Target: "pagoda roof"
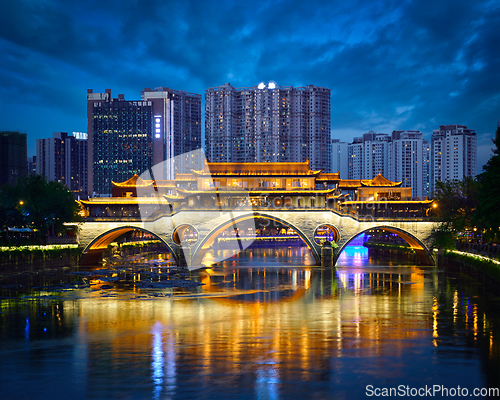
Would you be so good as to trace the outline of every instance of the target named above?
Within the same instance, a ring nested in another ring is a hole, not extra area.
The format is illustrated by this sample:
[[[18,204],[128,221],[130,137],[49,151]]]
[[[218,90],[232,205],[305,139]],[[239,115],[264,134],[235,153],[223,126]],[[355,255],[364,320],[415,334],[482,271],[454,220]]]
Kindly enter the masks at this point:
[[[357,179],[341,179],[338,184],[339,188],[346,188],[344,189],[356,188],[361,187],[361,180]]]
[[[140,177],[136,172],[132,177],[127,180],[123,182],[117,182],[111,181],[113,186],[116,187],[132,188],[137,187],[145,187],[152,186],[166,188],[176,188],[175,181],[171,180],[145,180]]]
[[[116,187],[135,187],[139,186],[142,187],[149,186],[151,185],[153,181],[151,180],[143,180],[135,171],[133,175],[133,176],[127,180],[123,182],[117,182],[111,181],[112,185]]]
[[[281,176],[285,175],[300,176],[316,176],[320,174],[321,170],[315,171],[310,169],[309,161],[304,162],[275,162],[271,163],[265,162],[237,163],[230,163],[226,162],[220,163],[207,163],[202,170],[192,170],[194,175],[209,176],[207,175],[216,176]]]
[[[340,174],[339,172],[335,173],[324,173],[322,171],[316,179],[316,182],[321,182],[328,181],[326,182],[332,181],[336,182],[340,180]]]
[[[399,187],[402,185],[402,181],[398,182],[394,182],[388,179],[381,175],[380,171],[379,169],[379,173],[374,178],[370,180],[356,179],[343,179],[339,180],[338,184],[339,188],[349,189],[353,189],[363,187]]]
[[[382,175],[380,171],[380,169],[377,175],[377,176],[370,180],[361,180],[361,185],[363,186],[378,187],[398,187],[402,185],[402,181],[398,182],[395,182],[391,181],[383,176]]]

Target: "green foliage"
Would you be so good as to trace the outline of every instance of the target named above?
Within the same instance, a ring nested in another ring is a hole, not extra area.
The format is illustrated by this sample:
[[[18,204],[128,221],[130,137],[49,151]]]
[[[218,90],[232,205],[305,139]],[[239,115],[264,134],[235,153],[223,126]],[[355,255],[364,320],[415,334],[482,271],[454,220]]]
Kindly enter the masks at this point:
[[[444,182],[436,182],[436,188],[435,199],[437,202],[437,209],[438,215],[441,221],[457,231],[462,231],[474,227],[477,223],[476,212],[478,207],[479,183],[475,178],[467,176],[462,180],[451,180]]]
[[[462,180],[452,180],[444,182],[437,182],[436,186],[435,199],[437,203],[437,213],[440,220],[439,228],[433,230],[432,236],[434,241],[434,246],[440,248],[452,248],[455,244],[455,235],[459,232],[470,231],[477,226],[481,226],[481,221],[477,218],[478,201],[480,190],[479,183],[474,177],[466,177]]]
[[[485,235],[487,240],[498,240],[500,225],[500,157],[499,153],[500,139],[500,126],[498,126],[496,132],[496,137],[494,142],[497,148],[493,149],[494,154],[483,168],[483,172],[477,177],[480,185],[480,190],[479,207],[477,216],[483,221],[484,228],[486,228]],[[495,233],[497,237],[495,239]]]
[[[1,188],[0,199],[0,218],[2,222],[3,229],[14,226],[17,227],[29,227],[35,230],[40,238],[44,238],[49,230],[56,234],[64,231],[63,222],[76,222],[81,220],[78,215],[79,207],[75,200],[73,195],[63,184],[51,181],[47,182],[44,177],[37,175],[30,175],[22,179],[20,179],[16,185],[6,185]]]
[[[415,253],[414,249],[408,245],[402,245],[386,243],[385,243],[364,242],[364,247],[377,249],[388,250],[392,250],[399,251],[412,254]]]
[[[492,149],[494,154],[483,168],[483,172],[475,178],[467,177],[460,181],[456,180],[436,183],[435,199],[437,203],[437,210],[440,221],[439,227],[433,231],[434,246],[441,248],[453,248],[458,234],[475,231],[482,236],[482,241],[500,241],[500,125],[498,125],[493,142],[496,147]]]
[[[459,254],[452,251],[448,251],[444,253],[444,257],[450,260],[461,262],[461,263],[472,266],[500,282],[500,265],[491,260],[486,259],[482,257],[469,254]]]

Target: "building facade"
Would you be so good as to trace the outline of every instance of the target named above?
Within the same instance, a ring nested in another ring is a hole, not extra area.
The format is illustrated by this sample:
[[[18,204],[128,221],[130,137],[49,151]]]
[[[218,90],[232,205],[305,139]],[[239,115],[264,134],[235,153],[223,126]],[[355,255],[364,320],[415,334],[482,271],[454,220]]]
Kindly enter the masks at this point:
[[[173,158],[187,152],[201,148],[201,95],[161,87],[153,90],[146,88],[141,93],[141,101],[127,101],[121,93],[117,98],[111,98],[111,89],[106,89],[105,93],[95,93],[90,89],[87,94],[88,143],[89,193],[104,196],[111,195],[113,181],[124,181],[135,172],[141,173],[155,166],[155,179],[173,178],[176,172],[181,172],[183,167],[181,162],[175,165]],[[193,164],[189,162],[188,168]]]
[[[332,164],[331,171],[339,173],[341,177],[347,178],[349,176],[348,171],[348,146],[347,142],[342,142],[338,139],[332,139]]]
[[[27,173],[27,134],[14,131],[0,131],[0,186],[6,184],[16,184],[19,178],[25,177]]]
[[[423,133],[417,130],[400,131],[392,131],[391,140],[391,147],[389,159],[389,179],[401,181],[403,187],[412,187],[412,198],[424,198],[429,196],[429,148],[428,141],[423,139]]]
[[[476,132],[462,125],[441,125],[439,128],[434,130],[431,138],[431,162],[432,166],[431,175],[431,191],[434,192],[436,186],[436,182],[456,179],[460,180],[467,176],[473,177],[476,175],[477,161],[477,143]]]
[[[87,188],[87,139],[86,134],[78,132],[73,133],[76,136],[71,136],[66,132],[54,132],[52,138],[40,139],[36,139],[36,174],[44,176],[47,180],[62,183],[68,187],[72,191],[86,192]]]
[[[331,167],[330,108],[330,89],[309,85],[304,87],[280,86],[271,81],[267,85],[263,83],[253,87],[235,88],[228,83],[218,87],[210,88],[205,91],[205,144],[207,159],[211,162],[304,162],[309,159],[312,168],[329,171]]]
[[[402,187],[412,187],[412,198],[426,198],[429,194],[430,149],[428,141],[424,140],[421,132],[414,130],[406,131],[393,131],[391,135],[370,131],[361,137],[355,137],[352,143],[347,144],[347,162],[340,158],[337,159],[339,164],[343,162],[347,172],[346,179],[371,179],[379,173],[396,182],[402,182]],[[342,166],[336,168],[340,171]]]

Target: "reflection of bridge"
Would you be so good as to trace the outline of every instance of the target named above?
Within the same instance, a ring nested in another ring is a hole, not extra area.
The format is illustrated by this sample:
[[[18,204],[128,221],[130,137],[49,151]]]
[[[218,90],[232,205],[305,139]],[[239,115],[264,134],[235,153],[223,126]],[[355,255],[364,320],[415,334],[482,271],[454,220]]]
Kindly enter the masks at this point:
[[[335,211],[326,209],[294,210],[281,209],[254,211],[250,209],[242,211],[236,209],[226,214],[218,210],[201,210],[189,209],[159,216],[157,219],[148,221],[118,219],[96,220],[82,223],[80,231],[80,243],[84,256],[83,260],[89,260],[101,255],[110,243],[125,233],[138,229],[153,234],[169,248],[178,262],[194,266],[201,265],[203,258],[219,234],[226,229],[246,221],[260,218],[278,222],[295,230],[310,249],[319,265],[321,248],[314,240],[314,234],[318,226],[325,225],[333,228],[336,234],[336,240],[339,246],[338,253],[357,235],[370,229],[381,228],[398,235],[408,242],[422,261],[429,263],[433,262],[430,250],[430,234],[435,223],[418,220],[373,219],[343,215]],[[182,233],[179,228],[192,227],[198,232],[198,241],[190,246],[181,246],[177,236]]]

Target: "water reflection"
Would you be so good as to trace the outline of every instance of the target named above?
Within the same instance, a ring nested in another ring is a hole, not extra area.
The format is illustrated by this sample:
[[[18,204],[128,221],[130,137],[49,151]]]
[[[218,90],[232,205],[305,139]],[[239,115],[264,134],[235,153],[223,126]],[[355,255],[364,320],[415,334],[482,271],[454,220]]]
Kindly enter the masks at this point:
[[[57,397],[61,393],[71,394],[71,398],[261,398],[276,399],[304,397],[333,398],[362,398],[367,385],[385,386],[438,384],[450,387],[485,387],[497,385],[499,369],[499,353],[496,309],[487,294],[452,275],[444,275],[431,267],[403,266],[391,267],[383,260],[365,261],[363,265],[344,265],[334,270],[265,262],[276,249],[252,251],[252,257],[241,255],[243,265],[251,258],[256,266],[251,269],[229,259],[222,266],[193,273],[191,278],[205,284],[168,297],[138,297],[136,289],[116,288],[120,296],[108,297],[88,289],[60,293],[58,300],[2,299],[0,311],[0,389],[5,398],[28,398]],[[127,296],[130,289],[135,297]],[[299,252],[296,257],[307,257]]]

